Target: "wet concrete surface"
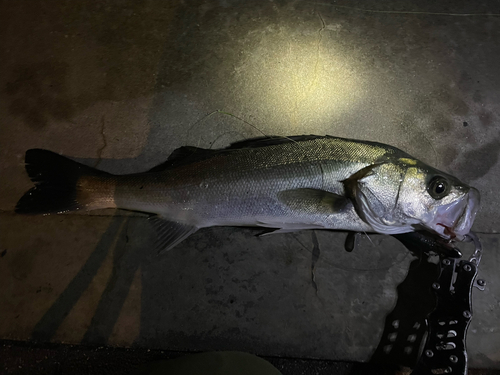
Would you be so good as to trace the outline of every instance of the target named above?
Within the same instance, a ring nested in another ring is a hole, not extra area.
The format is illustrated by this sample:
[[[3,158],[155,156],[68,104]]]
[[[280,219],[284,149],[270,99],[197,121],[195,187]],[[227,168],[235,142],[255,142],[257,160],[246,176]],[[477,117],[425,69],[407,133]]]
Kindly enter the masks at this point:
[[[114,211],[41,217],[22,217],[12,212],[19,197],[32,186],[24,170],[24,152],[31,148],[46,148],[113,173],[141,172],[163,161],[176,148],[183,145],[217,148],[242,139],[263,135],[325,134],[390,143],[480,189],[483,205],[474,227],[484,242],[485,252],[479,275],[488,281],[486,292],[474,292],[474,315],[468,339],[472,367],[500,368],[498,245],[499,220],[498,107],[499,100],[500,12],[495,2],[361,2],[257,1],[193,1],[175,2],[58,2],[57,6],[45,1],[1,3],[0,20],[3,57],[0,61],[0,166],[2,173],[0,203],[0,339],[196,351],[237,349],[263,355],[367,362],[380,339],[385,315],[395,303],[397,284],[403,280],[412,257],[400,244],[388,237],[374,236],[351,254],[342,250],[344,234],[311,231],[257,238],[253,229],[219,228],[201,230],[170,252],[159,257],[153,249],[155,235],[144,217]],[[315,232],[321,252],[313,256]]]

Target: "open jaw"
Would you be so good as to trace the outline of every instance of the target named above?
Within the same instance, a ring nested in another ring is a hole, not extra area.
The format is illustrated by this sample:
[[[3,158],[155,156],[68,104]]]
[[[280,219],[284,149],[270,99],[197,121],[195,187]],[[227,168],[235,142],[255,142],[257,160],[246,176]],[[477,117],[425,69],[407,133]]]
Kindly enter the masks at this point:
[[[437,213],[429,224],[429,227],[436,232],[442,237],[449,239],[456,239],[460,241],[464,240],[465,235],[469,233],[472,226],[479,207],[480,199],[479,193],[475,188],[471,188],[467,194],[463,199],[457,200],[447,205],[438,208]]]

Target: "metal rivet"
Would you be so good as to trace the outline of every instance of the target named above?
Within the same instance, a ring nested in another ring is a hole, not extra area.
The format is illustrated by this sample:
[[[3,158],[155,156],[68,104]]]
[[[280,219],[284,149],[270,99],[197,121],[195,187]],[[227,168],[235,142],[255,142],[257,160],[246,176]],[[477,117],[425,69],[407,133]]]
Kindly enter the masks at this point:
[[[486,285],[486,281],[483,279],[478,279],[477,282],[479,286],[484,286]]]
[[[457,363],[458,361],[458,357],[454,355],[451,355],[450,358],[449,358],[452,363]]]
[[[434,354],[432,350],[426,350],[425,353],[426,356],[430,358],[431,356],[432,358]]]
[[[463,269],[467,272],[470,272],[472,269],[470,265],[469,264],[465,264],[467,265],[464,265]]]
[[[472,315],[470,311],[466,310],[463,312],[463,316],[466,318],[471,318]]]
[[[450,260],[448,259],[444,259],[442,262],[443,264],[447,266],[451,264]]]
[[[440,288],[440,284],[436,282],[432,284],[432,288],[436,290],[439,290]]]

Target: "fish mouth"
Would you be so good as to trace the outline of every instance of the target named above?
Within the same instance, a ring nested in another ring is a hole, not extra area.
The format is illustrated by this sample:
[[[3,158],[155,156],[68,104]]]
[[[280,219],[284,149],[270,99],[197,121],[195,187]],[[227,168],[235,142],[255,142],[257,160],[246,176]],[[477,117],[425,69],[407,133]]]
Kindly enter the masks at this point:
[[[456,237],[456,233],[454,232],[454,228],[449,227],[445,225],[442,223],[437,223],[436,225],[441,227],[444,228],[442,233],[450,239],[455,239]]]
[[[440,207],[434,219],[431,223],[430,227],[442,237],[447,239],[463,241],[473,225],[476,215],[479,209],[480,199],[480,195],[477,189],[471,187],[469,191],[464,199],[458,200],[447,205]]]

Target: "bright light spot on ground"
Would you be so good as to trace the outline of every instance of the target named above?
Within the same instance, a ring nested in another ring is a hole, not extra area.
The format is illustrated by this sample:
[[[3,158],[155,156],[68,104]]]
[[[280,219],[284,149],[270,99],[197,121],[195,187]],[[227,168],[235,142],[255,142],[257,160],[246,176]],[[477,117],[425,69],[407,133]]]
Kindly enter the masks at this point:
[[[345,48],[336,48],[335,37],[337,31],[322,26],[318,18],[318,27],[310,32],[297,34],[293,28],[280,28],[264,34],[254,50],[235,70],[244,77],[242,100],[257,107],[275,113],[280,121],[273,121],[278,127],[277,131],[291,134],[315,128],[320,124],[341,119],[345,112],[356,110],[356,104],[365,96],[366,84],[355,57],[347,54]]]

